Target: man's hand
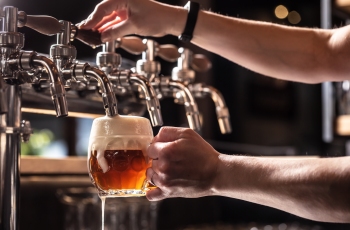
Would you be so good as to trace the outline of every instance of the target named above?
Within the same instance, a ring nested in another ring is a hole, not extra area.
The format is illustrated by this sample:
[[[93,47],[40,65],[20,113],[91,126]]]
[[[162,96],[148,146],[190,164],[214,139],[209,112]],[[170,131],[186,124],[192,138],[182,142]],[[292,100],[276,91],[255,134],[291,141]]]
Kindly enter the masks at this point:
[[[152,201],[172,197],[192,197],[190,198],[205,196],[213,194],[213,186],[216,176],[219,159],[218,160],[219,153],[196,133],[192,130],[187,128],[163,127],[158,134],[153,140],[147,151],[149,157],[153,159],[152,167],[147,170],[147,179],[152,182],[158,187],[147,192],[147,198]]]
[[[102,33],[101,38],[103,42],[113,40],[127,35],[134,34],[145,36],[162,36],[172,32],[171,31],[174,24],[179,22],[179,20],[175,20],[179,11],[186,14],[186,12],[181,8],[159,3],[154,1],[146,0],[104,0],[96,6],[94,10],[87,19],[78,24],[80,29],[89,29],[98,30]]]

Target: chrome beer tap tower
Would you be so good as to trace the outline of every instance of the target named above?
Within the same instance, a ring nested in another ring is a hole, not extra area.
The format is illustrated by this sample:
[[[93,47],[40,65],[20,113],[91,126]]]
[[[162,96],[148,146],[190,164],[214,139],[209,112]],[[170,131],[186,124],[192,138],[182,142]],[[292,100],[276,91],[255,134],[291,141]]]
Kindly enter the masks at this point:
[[[189,49],[183,48],[178,49],[172,45],[160,45],[152,39],[144,39],[143,41],[146,47],[142,54],[142,59],[137,62],[136,72],[145,76],[149,79],[156,90],[159,98],[169,97],[174,98],[175,103],[184,105],[189,126],[191,128],[198,132],[201,131],[200,115],[195,98],[201,98],[209,95],[215,104],[216,113],[221,132],[223,134],[228,134],[232,132],[229,112],[222,94],[216,89],[203,83],[194,83],[196,73],[194,70],[202,72],[206,71],[211,67],[211,63],[205,56],[197,54],[195,55]],[[159,74],[161,70],[159,62],[155,60],[156,55],[164,59],[171,62],[177,61],[177,67],[173,68],[171,76],[160,76]]]
[[[156,90],[159,98],[168,97],[174,98],[176,102],[180,100],[185,107],[187,120],[190,128],[200,133],[201,129],[200,116],[197,104],[192,93],[186,85],[182,82],[174,80],[167,76],[160,76],[161,67],[159,62],[155,60],[155,57],[158,56],[167,61],[171,62],[175,62],[179,58],[179,54],[176,47],[172,45],[159,45],[156,41],[149,39],[144,39],[145,49],[142,54],[142,59],[137,61],[136,70],[137,73],[145,76],[150,81],[152,85]]]
[[[31,86],[44,89],[47,88],[50,90],[50,96],[52,100],[57,117],[64,117],[68,115],[68,111],[66,93],[66,89],[71,89],[69,82],[73,80],[77,84],[83,82],[88,85],[90,78],[95,79],[97,83],[101,96],[106,115],[113,117],[118,114],[116,98],[113,89],[107,76],[101,70],[86,63],[75,62],[76,49],[70,45],[70,23],[62,21],[56,23],[56,19],[46,16],[31,16],[21,12],[15,7],[8,6],[1,9],[1,14],[3,25],[0,34],[1,56],[1,106],[1,132],[0,139],[1,143],[0,158],[0,173],[1,179],[0,202],[0,230],[15,230],[19,229],[19,211],[20,207],[19,202],[20,180],[19,170],[20,156],[20,143],[21,139],[27,141],[32,131],[28,121],[21,121],[22,97],[22,87],[27,88]],[[39,55],[33,51],[25,51],[21,50],[24,45],[24,35],[17,31],[17,27],[26,26],[48,35],[58,33],[58,44],[51,46],[51,56],[52,60],[44,55]]]
[[[119,54],[115,53],[115,49],[119,47],[123,48],[129,52],[134,54],[141,53],[140,46],[142,43],[140,39],[136,37],[128,37],[119,39],[114,42],[108,42],[102,45],[104,50],[97,54],[96,62],[98,67],[94,67],[90,64],[76,61],[76,49],[70,42],[79,37],[79,32],[77,27],[70,22],[61,20],[56,22],[61,24],[62,28],[57,35],[57,44],[51,46],[50,53],[50,57],[59,68],[65,83],[65,88],[77,91],[88,91],[93,92],[99,89],[107,115],[112,116],[118,113],[116,100],[116,96],[124,96],[128,94],[129,97],[123,97],[122,114],[133,114],[134,108],[127,108],[127,101],[131,101],[136,97],[133,93],[134,89],[140,93],[145,100],[151,122],[153,126],[159,126],[163,124],[160,108],[160,104],[153,88],[144,76],[135,74],[130,70],[123,70],[119,69],[121,62],[121,58]]]
[[[0,176],[1,180],[0,201],[0,216],[1,230],[6,230],[19,229],[19,203],[20,177],[19,173],[20,151],[20,145],[21,139],[28,140],[31,132],[30,123],[21,121],[21,100],[22,94],[21,89],[22,85],[34,83],[37,77],[33,73],[39,69],[44,69],[48,76],[49,86],[51,97],[56,113],[56,117],[63,117],[68,115],[68,110],[64,86],[58,70],[53,62],[47,57],[40,55],[33,51],[25,51],[21,50],[24,45],[24,35],[16,31],[19,26],[25,26],[28,18],[30,23],[33,22],[31,17],[26,18],[25,14],[14,7],[8,6],[0,9],[0,13],[2,20],[2,29],[0,33],[1,59],[0,66],[1,64],[1,99],[0,103],[1,113],[1,123],[0,127],[1,131],[0,140],[1,144],[0,155]]]
[[[127,37],[118,39],[114,42],[106,42],[103,46],[103,51],[98,53],[96,58],[96,62],[100,69],[102,69],[107,75],[114,87],[116,95],[122,96],[128,94],[133,96],[130,97],[134,98],[134,92],[138,92],[138,97],[145,99],[149,116],[153,126],[161,126],[163,122],[161,114],[160,105],[156,92],[150,83],[149,79],[148,79],[142,75],[134,73],[130,70],[124,70],[119,68],[121,64],[121,56],[114,51],[118,47],[122,48],[133,54],[140,54],[144,48],[143,49],[143,44],[141,39],[137,37]]]
[[[174,81],[182,82],[186,87],[190,89],[191,93],[197,98],[202,98],[208,96],[214,101],[217,118],[219,124],[220,130],[222,134],[228,134],[232,132],[230,120],[230,115],[224,99],[221,93],[215,88],[207,85],[203,83],[194,83],[195,79],[195,70],[201,72],[207,71],[211,66],[211,62],[203,55],[199,54],[195,54],[190,50],[182,47],[178,49],[180,56],[178,59],[177,67],[173,68],[172,73],[171,79]],[[184,103],[184,101],[181,102]]]
[[[62,76],[65,82],[65,86],[67,89],[80,90],[85,90],[86,87],[81,86],[89,86],[92,79],[98,84],[98,88],[102,97],[102,101],[107,115],[112,117],[118,114],[117,101],[111,84],[107,76],[101,70],[96,67],[94,67],[89,64],[76,61],[76,48],[69,43],[74,39],[74,33],[74,28],[70,22],[66,21],[61,21],[59,22],[62,26],[62,30],[57,34],[57,44],[51,46],[50,53],[51,58],[59,69]],[[87,88],[88,90],[91,88]]]

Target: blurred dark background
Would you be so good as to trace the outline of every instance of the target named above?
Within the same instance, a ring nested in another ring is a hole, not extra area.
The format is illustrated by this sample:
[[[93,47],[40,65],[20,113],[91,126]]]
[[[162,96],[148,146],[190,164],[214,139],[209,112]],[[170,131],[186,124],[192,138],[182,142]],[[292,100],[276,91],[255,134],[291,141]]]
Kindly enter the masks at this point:
[[[193,45],[180,43],[176,37],[168,35],[162,38],[154,38],[161,44],[173,44],[190,48],[196,53],[205,54],[212,62],[212,69],[205,73],[197,73],[196,82],[204,82],[215,87],[223,94],[231,115],[232,134],[222,135],[217,123],[214,104],[209,98],[198,100],[199,108],[203,116],[203,128],[201,135],[222,153],[233,154],[261,155],[258,150],[267,147],[266,155],[273,152],[278,148],[282,148],[281,155],[294,155],[341,156],[345,155],[345,144],[347,137],[337,136],[332,143],[324,143],[322,139],[321,84],[312,85],[282,81],[260,75],[227,60]],[[167,199],[160,205],[158,226],[159,230],[168,229],[182,229],[186,226],[194,225],[222,223],[250,223],[254,222],[263,224],[276,223],[300,223],[302,225],[319,227],[313,229],[350,229],[349,225],[312,222],[281,211],[242,201],[220,197],[207,197],[198,199]],[[310,27],[320,27],[320,0],[303,1],[283,0],[253,1],[255,0],[215,1],[200,1],[203,8],[225,15],[235,16],[241,18],[271,22],[293,26]],[[29,147],[23,147],[28,155],[38,154],[47,157],[84,156],[86,152],[91,119],[68,118],[58,119],[52,116],[33,114],[23,114],[24,119],[30,120],[39,137],[45,136],[47,141],[35,154]],[[1,5],[15,6],[31,15],[47,15],[77,23],[86,18],[100,1],[66,0],[55,1],[37,0],[1,0]],[[47,212],[60,217],[63,211],[52,192],[55,189],[42,186],[31,186],[27,184],[23,186],[21,202],[26,205],[22,208],[21,229],[41,229],[40,224],[46,226],[42,229],[63,229],[59,218],[46,218],[36,221],[29,214],[33,208],[44,215],[46,208],[53,207],[54,212]],[[169,98],[161,101],[164,124],[172,126],[188,126],[183,106],[177,105]],[[20,28],[25,35],[25,50],[34,50],[41,53],[49,53],[50,46],[56,42],[55,36],[48,37],[26,28]],[[79,60],[94,61],[99,48],[93,49],[75,40],[73,44],[77,48]],[[276,18],[275,8],[281,4],[291,12],[296,12],[297,18]],[[162,74],[169,75],[176,63],[168,63],[159,59],[162,65]],[[338,27],[347,23],[342,15],[333,15],[333,26]],[[126,60],[137,61],[141,57],[128,54],[122,50],[117,50]],[[177,5],[184,5],[185,1],[170,0],[162,2]],[[155,135],[159,129],[155,129]]]

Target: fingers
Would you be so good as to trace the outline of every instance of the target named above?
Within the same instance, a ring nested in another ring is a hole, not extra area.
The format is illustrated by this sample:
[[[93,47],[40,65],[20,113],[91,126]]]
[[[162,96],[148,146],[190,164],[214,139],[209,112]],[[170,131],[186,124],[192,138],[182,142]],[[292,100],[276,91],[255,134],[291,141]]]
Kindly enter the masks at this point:
[[[107,29],[127,19],[127,12],[123,10],[123,11],[117,13],[115,12],[110,15],[111,16],[106,17],[99,23],[93,28],[95,29],[99,29],[97,30],[101,33],[105,31]]]
[[[126,35],[133,34],[133,26],[127,21],[129,20],[125,20],[108,28],[104,31],[101,34],[101,38],[102,42],[105,42],[114,40],[118,38],[124,37]]]
[[[158,181],[159,178],[157,177],[159,177],[157,173],[152,169],[154,168],[148,168],[146,172],[146,179],[154,185],[156,186],[156,182],[154,181]]]
[[[161,200],[166,198],[166,197],[161,189],[157,187],[158,188],[154,188],[146,192],[146,196],[148,200],[152,201],[156,201]],[[146,172],[146,176],[147,180],[151,182],[153,185],[157,186],[158,180],[159,182],[159,177],[157,173],[151,168],[148,168]]]
[[[127,0],[104,0],[96,6],[94,10],[86,20],[85,23],[81,24],[80,27],[82,29],[91,29],[95,27],[104,17],[109,15],[113,13],[113,11],[119,11],[125,8],[127,4]]]
[[[106,23],[99,28],[98,27],[98,31],[101,33],[103,32],[112,26],[117,24],[122,21],[121,20],[121,18],[120,17],[116,17],[116,18]]]
[[[184,128],[172,127],[162,127],[159,132],[154,138],[152,142],[152,143],[157,142],[169,142],[174,141],[180,138],[181,136],[182,131],[183,133]]]
[[[175,154],[176,150],[173,142],[156,142],[156,143],[152,143],[152,144],[148,146],[147,151],[148,156],[152,159],[157,159],[161,160],[165,157],[167,159],[173,159],[172,155],[173,156]]]
[[[105,24],[113,20],[117,17],[117,12],[115,11],[113,11],[110,15],[103,17],[103,19],[96,24],[92,29],[95,30],[97,30]]]
[[[165,157],[167,160],[176,161],[179,156],[176,153],[180,151],[178,143],[179,143],[181,138],[184,138],[199,135],[192,130],[187,128],[169,127],[162,127],[156,137],[153,137],[152,144],[148,146],[147,151],[148,156],[153,159]]]
[[[157,188],[153,188],[155,189],[152,189],[146,192],[146,198],[150,201],[157,201],[162,200],[166,198],[167,198],[163,193],[161,189]]]

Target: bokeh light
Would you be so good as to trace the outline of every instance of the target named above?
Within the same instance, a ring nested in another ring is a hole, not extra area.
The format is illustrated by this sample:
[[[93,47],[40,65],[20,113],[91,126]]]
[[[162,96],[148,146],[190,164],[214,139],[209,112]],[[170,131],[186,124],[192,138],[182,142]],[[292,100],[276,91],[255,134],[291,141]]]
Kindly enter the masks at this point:
[[[297,24],[301,21],[301,17],[299,13],[295,11],[291,11],[288,15],[288,21],[292,24]]]
[[[285,6],[281,5],[280,5],[276,7],[275,10],[275,16],[280,19],[283,19],[287,17],[288,15],[288,10]]]

